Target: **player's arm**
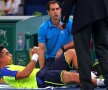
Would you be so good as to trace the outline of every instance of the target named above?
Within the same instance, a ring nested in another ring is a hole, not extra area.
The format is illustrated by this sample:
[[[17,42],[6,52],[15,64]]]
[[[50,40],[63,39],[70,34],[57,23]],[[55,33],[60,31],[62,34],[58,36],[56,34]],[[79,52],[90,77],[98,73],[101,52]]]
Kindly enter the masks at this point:
[[[5,80],[4,82],[3,78],[0,78],[0,84],[5,84]]]
[[[21,71],[18,71],[16,75],[16,79],[18,80],[19,79],[27,78],[32,72],[35,67],[36,67],[36,63],[38,59],[38,53],[37,55],[38,51],[39,53],[38,48],[34,47],[32,53],[33,51],[33,55],[31,59],[29,64]]]
[[[29,64],[27,65],[23,71],[18,71],[16,75],[16,79],[18,80],[19,79],[27,78],[31,73],[35,67],[36,63],[35,61],[31,60]]]

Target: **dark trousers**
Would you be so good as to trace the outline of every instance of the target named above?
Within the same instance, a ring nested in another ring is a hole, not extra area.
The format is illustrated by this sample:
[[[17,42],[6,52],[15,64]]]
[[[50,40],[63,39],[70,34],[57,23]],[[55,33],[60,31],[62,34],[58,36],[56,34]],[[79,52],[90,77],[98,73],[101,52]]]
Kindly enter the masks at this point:
[[[105,76],[105,83],[108,88],[108,21],[105,20],[107,19],[103,19],[103,20],[96,21],[88,25],[87,25],[79,30],[79,31],[73,34],[73,37],[76,51],[78,60],[78,69],[80,76],[80,80],[83,90],[94,90],[94,87],[91,81],[91,67],[92,63],[90,59],[90,46],[89,48],[90,44],[91,36],[92,35],[94,41],[95,49],[96,56],[99,61],[100,65],[101,69],[102,67],[104,78]]]
[[[46,58],[45,65],[46,66],[50,66],[55,62],[55,58],[48,58],[47,60]]]

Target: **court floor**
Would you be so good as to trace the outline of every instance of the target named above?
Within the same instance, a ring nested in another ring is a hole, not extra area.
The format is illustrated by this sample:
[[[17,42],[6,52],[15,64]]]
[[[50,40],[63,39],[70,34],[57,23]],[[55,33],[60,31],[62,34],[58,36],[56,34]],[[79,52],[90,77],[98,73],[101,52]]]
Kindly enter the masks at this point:
[[[0,84],[0,90],[80,90],[80,88],[79,87],[71,86],[57,87],[49,87],[36,89],[17,89],[13,88],[8,85],[2,84]],[[101,87],[103,88],[98,87],[93,90],[106,90],[106,88]]]

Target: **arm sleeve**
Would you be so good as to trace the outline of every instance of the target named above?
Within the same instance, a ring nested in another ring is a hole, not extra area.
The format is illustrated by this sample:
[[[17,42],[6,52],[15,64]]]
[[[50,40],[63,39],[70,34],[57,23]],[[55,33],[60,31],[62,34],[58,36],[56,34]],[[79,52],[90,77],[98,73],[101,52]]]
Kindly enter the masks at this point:
[[[41,26],[38,31],[38,42],[41,43],[45,43],[46,41],[45,32],[43,28]]]
[[[76,0],[64,0],[64,2],[62,6],[61,18],[61,22],[66,23],[68,23],[69,17],[71,13],[72,7],[74,4]]]
[[[18,71],[16,70],[11,70],[7,68],[9,67],[5,67],[1,69],[1,77],[8,76],[12,77],[16,77],[16,75]]]

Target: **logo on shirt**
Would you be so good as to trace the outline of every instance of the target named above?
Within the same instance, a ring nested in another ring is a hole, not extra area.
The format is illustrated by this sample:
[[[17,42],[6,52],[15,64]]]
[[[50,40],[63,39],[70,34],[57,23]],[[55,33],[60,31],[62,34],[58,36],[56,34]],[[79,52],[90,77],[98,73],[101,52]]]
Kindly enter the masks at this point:
[[[61,34],[64,34],[64,32],[65,31],[61,30]]]

